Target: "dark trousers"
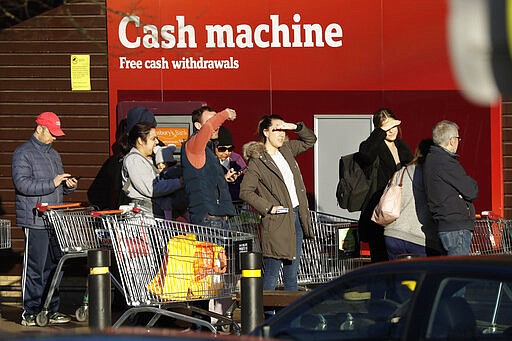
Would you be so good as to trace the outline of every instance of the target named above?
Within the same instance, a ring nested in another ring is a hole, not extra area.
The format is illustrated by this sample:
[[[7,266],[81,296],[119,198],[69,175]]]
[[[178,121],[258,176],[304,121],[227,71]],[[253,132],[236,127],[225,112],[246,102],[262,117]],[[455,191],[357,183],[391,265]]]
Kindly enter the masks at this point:
[[[362,210],[358,224],[358,231],[360,240],[368,243],[370,250],[371,262],[373,263],[387,261],[388,257],[384,236],[384,228],[371,220],[371,218],[374,208],[380,199],[380,195],[374,195],[374,196],[368,205]]]
[[[58,262],[62,255],[55,234],[46,229],[41,229],[23,228],[25,236],[25,248],[23,261],[22,284],[23,306],[23,317],[30,315],[39,313],[44,305]],[[59,307],[59,293],[58,289],[60,280],[59,278],[49,306],[50,312],[56,312]]]
[[[388,260],[388,255],[384,238],[383,232],[383,228],[379,227],[382,231],[375,229],[373,234],[368,240],[370,251],[371,262],[374,263],[386,261]]]
[[[389,260],[398,259],[400,255],[408,254],[412,254],[421,257],[427,257],[425,246],[414,243],[401,239],[393,237],[385,236],[385,242],[387,250]]]

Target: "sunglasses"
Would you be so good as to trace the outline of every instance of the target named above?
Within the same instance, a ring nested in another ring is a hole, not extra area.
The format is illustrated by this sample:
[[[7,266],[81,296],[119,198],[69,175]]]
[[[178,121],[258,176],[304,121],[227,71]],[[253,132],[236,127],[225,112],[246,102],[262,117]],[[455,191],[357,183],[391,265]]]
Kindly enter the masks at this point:
[[[217,149],[219,152],[227,152],[225,151],[232,152],[234,150],[234,146],[228,146],[230,147],[224,146],[218,146]]]

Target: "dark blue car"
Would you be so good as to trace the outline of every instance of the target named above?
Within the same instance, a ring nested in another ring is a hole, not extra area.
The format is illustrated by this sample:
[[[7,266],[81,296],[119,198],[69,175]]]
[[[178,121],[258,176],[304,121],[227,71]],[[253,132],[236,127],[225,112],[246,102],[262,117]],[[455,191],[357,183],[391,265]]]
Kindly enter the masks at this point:
[[[348,273],[314,290],[281,311],[252,332],[252,335],[301,341],[334,340],[512,340],[512,255],[495,256],[438,257],[388,262],[363,267]]]

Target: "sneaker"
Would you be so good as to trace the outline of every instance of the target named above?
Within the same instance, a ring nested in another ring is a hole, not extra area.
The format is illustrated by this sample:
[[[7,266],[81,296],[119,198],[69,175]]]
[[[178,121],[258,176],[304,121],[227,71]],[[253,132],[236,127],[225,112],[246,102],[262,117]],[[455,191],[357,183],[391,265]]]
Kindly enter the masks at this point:
[[[72,319],[68,316],[62,313],[58,312],[53,312],[49,317],[49,323],[52,324],[60,324],[69,323],[71,320]]]
[[[21,325],[26,326],[36,326],[36,315],[29,315],[21,319]]]

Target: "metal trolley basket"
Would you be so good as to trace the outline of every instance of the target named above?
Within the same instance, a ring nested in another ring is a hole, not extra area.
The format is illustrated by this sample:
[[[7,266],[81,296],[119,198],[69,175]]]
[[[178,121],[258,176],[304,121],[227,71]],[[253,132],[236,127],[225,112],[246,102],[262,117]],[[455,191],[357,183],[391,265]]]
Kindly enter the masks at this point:
[[[299,285],[304,285],[319,284],[327,282],[338,277],[346,272],[362,266],[369,261],[368,259],[359,257],[359,242],[357,232],[357,221],[350,219],[310,210],[313,229],[315,233],[315,239],[308,239],[303,241],[303,248],[298,278]]]
[[[141,214],[136,214],[122,218],[107,216],[103,220],[109,230],[116,260],[119,267],[122,285],[127,304],[131,307],[112,326],[118,328],[130,317],[140,312],[155,313],[145,327],[153,327],[161,316],[167,316],[205,327],[215,333],[218,326],[231,326],[239,332],[239,326],[231,319],[222,315],[207,311],[191,305],[191,301],[215,299],[234,296],[239,278],[239,253],[251,250],[254,238],[251,234],[235,231],[155,218]],[[176,312],[176,308],[184,308],[190,311],[219,320],[215,326],[207,321]]]
[[[312,225],[316,238],[311,240],[304,240],[301,261],[298,276],[298,284],[304,286],[324,283],[338,277],[348,271],[364,265],[370,260],[359,256],[359,242],[357,232],[357,221],[350,219],[310,210]],[[260,233],[261,215],[253,208],[246,204],[235,205],[236,213],[229,221],[232,229],[250,233],[260,240]],[[282,285],[282,272],[279,278],[278,285]],[[255,250],[261,250],[259,242]]]
[[[503,219],[497,215],[490,212],[481,216],[476,220],[470,247],[470,254],[473,255],[508,254],[512,254],[512,221]]]
[[[63,265],[68,259],[74,258],[87,257],[87,251],[100,248],[111,248],[111,244],[108,232],[104,227],[100,219],[91,215],[95,207],[82,207],[80,203],[73,203],[69,204],[53,205],[38,204],[36,209],[43,214],[46,226],[50,232],[50,242],[61,250],[63,254],[59,261],[51,282],[42,310],[36,317],[36,323],[40,326],[46,326],[49,322],[49,308],[53,294],[58,284]],[[88,317],[87,293],[85,294],[82,306],[77,309],[75,314],[78,321],[85,321]]]

